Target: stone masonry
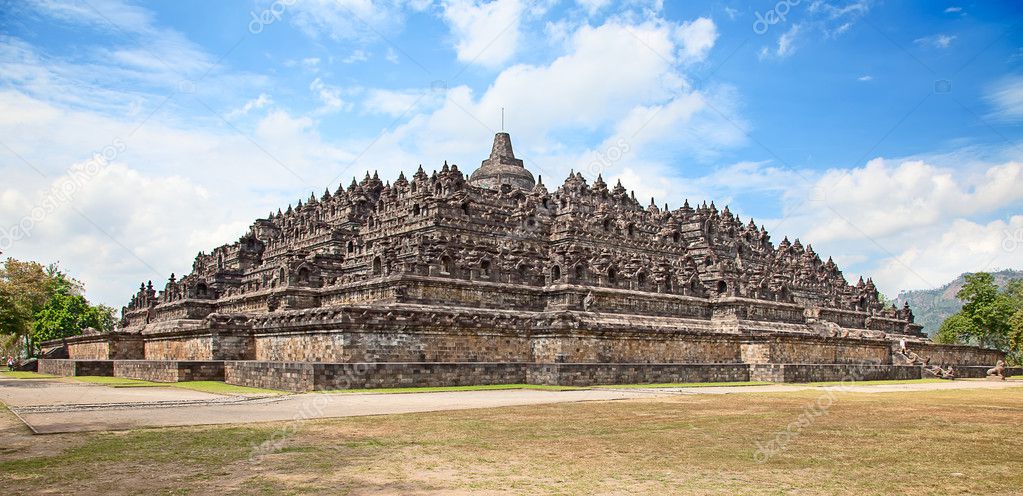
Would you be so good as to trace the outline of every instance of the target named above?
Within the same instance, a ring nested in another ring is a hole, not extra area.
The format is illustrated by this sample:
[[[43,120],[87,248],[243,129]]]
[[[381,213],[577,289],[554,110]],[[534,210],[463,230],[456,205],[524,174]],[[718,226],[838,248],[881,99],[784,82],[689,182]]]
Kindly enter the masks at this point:
[[[544,383],[611,382],[691,377],[704,380],[749,379],[753,365],[761,376],[795,381],[834,377],[847,365],[873,366],[899,376],[907,375],[893,363],[892,348],[905,340],[919,354],[949,365],[993,365],[999,351],[933,345],[922,333],[909,307],[884,307],[870,278],[850,285],[833,259],[822,260],[810,245],[786,238],[776,244],[764,227],[711,204],[643,205],[620,182],[610,187],[599,175],[591,183],[574,171],[552,192],[515,157],[509,134],[498,133],[488,158],[467,178],[455,164],[385,182],[375,173],[256,220],[239,240],[198,254],[186,276],[171,275],[161,288],[144,282],[123,309],[118,332],[67,339],[71,359],[110,360],[225,361],[224,377],[255,385],[300,384],[299,389],[332,382],[331,373],[353,363],[414,363],[417,374],[392,366],[381,368],[400,385],[533,380]],[[389,382],[368,377],[354,382],[358,388]],[[721,367],[686,370],[684,364]],[[766,366],[793,364],[784,370]]]

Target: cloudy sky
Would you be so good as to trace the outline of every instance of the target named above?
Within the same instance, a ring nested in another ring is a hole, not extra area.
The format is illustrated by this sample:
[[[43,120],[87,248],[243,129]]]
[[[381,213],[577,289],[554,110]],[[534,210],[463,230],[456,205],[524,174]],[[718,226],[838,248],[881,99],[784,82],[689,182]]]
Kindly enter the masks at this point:
[[[194,254],[237,239],[255,218],[374,169],[392,181],[401,170],[434,169],[448,159],[470,172],[486,156],[505,109],[504,125],[526,165],[553,190],[573,168],[592,178],[598,173],[664,205],[710,200],[767,226],[775,240],[797,237],[842,265],[849,279],[871,274],[885,293],[939,286],[964,271],[1023,267],[1023,14],[1018,2],[785,1],[755,3],[580,0],[431,1],[305,0],[141,3],[93,0],[0,2],[0,252],[16,258],[59,263],[86,283],[90,299],[121,307],[141,281],[189,272]]]

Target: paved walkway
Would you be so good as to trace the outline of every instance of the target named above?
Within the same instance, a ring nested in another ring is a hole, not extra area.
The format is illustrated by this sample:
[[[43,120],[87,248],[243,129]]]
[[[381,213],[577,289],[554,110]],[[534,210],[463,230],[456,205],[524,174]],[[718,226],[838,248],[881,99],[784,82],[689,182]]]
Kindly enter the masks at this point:
[[[257,397],[227,396],[168,387],[115,388],[60,379],[12,379],[0,377],[0,399],[37,434],[72,432],[118,430],[151,427],[303,420],[323,418],[390,414],[588,401],[598,401],[658,397],[686,394],[721,394],[799,391],[811,386],[790,385],[680,388],[602,388],[568,391],[519,390],[469,391],[402,394],[344,393],[322,394],[315,393]],[[850,386],[842,390],[857,392],[917,391],[943,389],[1021,387],[1023,381],[996,382],[972,380],[934,383]]]

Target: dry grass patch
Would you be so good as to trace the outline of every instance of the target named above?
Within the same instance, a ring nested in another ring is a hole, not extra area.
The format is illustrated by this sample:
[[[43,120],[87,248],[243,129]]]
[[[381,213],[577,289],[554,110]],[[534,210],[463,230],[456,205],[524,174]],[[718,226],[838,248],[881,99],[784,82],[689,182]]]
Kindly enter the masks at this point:
[[[210,427],[137,431],[126,434],[87,435],[83,446],[55,456],[9,462],[0,454],[0,486],[18,488],[22,492],[99,488],[108,493],[142,492],[276,494],[324,493],[349,494],[602,494],[641,493],[760,494],[807,493],[822,494],[933,493],[1016,494],[1023,481],[1019,427],[1023,422],[1023,388],[863,394],[808,390],[799,392],[676,396],[652,399],[581,403],[325,420],[303,423],[293,430],[290,424],[268,424],[252,427]],[[755,457],[757,448],[788,427],[823,398],[830,398],[828,410],[803,426],[780,450],[761,464]],[[294,431],[276,451],[250,458],[252,448],[283,430]]]

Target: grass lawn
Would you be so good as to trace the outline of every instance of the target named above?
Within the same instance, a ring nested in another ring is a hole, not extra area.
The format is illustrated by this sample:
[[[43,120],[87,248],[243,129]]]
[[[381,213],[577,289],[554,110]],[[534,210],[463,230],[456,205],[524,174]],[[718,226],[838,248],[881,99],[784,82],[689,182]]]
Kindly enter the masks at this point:
[[[594,386],[601,388],[612,388],[616,389],[623,388],[684,388],[707,387],[753,386],[776,384],[777,383],[766,382],[749,381],[745,382],[709,382],[687,383],[665,383],[643,384],[609,385]]]
[[[81,492],[115,494],[677,494],[1018,494],[1023,484],[1023,440],[1018,431],[1023,422],[1023,386],[998,390],[978,389],[866,394],[816,390],[781,393],[742,393],[723,395],[683,395],[633,400],[573,403],[237,426],[213,426],[28,437],[35,447],[47,442],[51,447],[45,455],[0,450],[0,486],[12,494]],[[771,447],[771,456],[757,455],[763,446]],[[270,440],[276,449],[263,450]],[[820,412],[807,421],[808,411]]]
[[[40,379],[55,378],[55,376],[28,371],[10,371],[4,370],[0,372],[0,376],[16,379]]]
[[[885,385],[914,384],[949,382],[945,379],[929,378],[923,379],[899,380],[881,380],[859,381],[830,381],[803,383],[804,385],[815,386],[820,386],[857,385]]]
[[[71,379],[83,382],[106,385],[112,387],[173,387],[220,394],[286,394],[282,391],[233,385],[218,381],[189,381],[172,383],[156,382],[134,379],[103,376],[76,376]]]
[[[347,389],[314,391],[318,393],[392,393],[398,394],[409,393],[445,392],[452,391],[478,391],[495,390],[526,389],[556,391],[564,391],[588,389],[583,387],[538,385],[530,384],[501,384],[499,385],[446,386],[440,387],[419,387],[397,388],[353,389]]]

